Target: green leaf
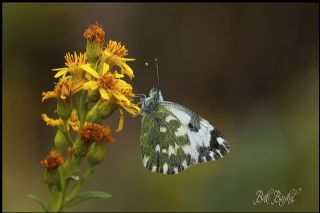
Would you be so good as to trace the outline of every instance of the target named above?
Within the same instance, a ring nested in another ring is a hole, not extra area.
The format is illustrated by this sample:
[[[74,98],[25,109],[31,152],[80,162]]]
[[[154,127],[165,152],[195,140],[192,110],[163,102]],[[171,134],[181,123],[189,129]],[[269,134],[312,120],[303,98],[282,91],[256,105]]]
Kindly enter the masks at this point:
[[[39,204],[47,213],[48,211],[48,209],[44,203],[38,198],[34,195],[29,194],[25,196],[27,196],[27,197],[33,200]]]
[[[77,204],[83,201],[95,198],[108,198],[112,197],[112,195],[104,192],[94,191],[90,191],[92,192],[88,192],[82,193],[69,200],[65,203],[65,208],[67,208]]]

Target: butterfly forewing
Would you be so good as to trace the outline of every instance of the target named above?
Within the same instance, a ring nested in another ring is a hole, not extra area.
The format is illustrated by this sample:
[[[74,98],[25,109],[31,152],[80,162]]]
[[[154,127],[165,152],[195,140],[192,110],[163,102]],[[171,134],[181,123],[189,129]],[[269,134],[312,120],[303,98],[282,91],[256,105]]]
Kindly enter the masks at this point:
[[[144,166],[151,171],[170,175],[181,172],[191,165],[212,160],[216,160],[222,157],[229,152],[229,145],[220,132],[205,120],[198,115],[187,108],[176,103],[165,101],[161,101],[155,109],[150,113],[144,116],[142,120],[141,147],[143,162]]]
[[[199,163],[203,162],[216,160],[223,157],[225,155],[230,151],[230,147],[227,141],[223,137],[223,136],[219,130],[213,126],[207,121],[194,112],[187,108],[183,106],[172,102],[164,101],[160,103],[163,106],[175,115],[182,124],[182,127],[185,131],[188,136],[190,143],[190,148],[189,150],[192,158],[191,163]]]

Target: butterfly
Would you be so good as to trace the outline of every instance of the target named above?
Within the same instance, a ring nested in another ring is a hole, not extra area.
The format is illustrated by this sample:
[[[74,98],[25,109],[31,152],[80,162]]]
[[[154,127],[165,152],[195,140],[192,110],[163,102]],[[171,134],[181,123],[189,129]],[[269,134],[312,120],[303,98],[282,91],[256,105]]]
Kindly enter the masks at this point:
[[[145,96],[142,100],[140,113],[142,117],[141,133],[140,138],[140,146],[143,166],[149,170],[156,173],[161,173],[167,175],[173,175],[178,174],[185,170],[192,165],[220,159],[230,151],[230,147],[228,142],[224,138],[220,131],[199,115],[186,107],[176,103],[164,100],[160,89],[156,88],[152,88],[149,93],[149,97]],[[157,75],[158,73],[158,65],[157,67]]]

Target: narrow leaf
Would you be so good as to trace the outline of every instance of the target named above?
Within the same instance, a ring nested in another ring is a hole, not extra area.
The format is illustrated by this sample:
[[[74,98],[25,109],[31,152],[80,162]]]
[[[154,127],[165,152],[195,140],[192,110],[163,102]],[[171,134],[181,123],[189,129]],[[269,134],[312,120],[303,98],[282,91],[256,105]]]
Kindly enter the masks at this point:
[[[90,191],[92,192],[88,192],[82,193],[78,195],[66,202],[65,207],[66,208],[70,207],[83,201],[95,198],[108,198],[112,197],[112,195],[104,192],[94,191]]]
[[[44,203],[38,198],[34,195],[29,194],[25,196],[27,196],[27,197],[33,200],[39,204],[47,213],[48,211],[48,209]]]

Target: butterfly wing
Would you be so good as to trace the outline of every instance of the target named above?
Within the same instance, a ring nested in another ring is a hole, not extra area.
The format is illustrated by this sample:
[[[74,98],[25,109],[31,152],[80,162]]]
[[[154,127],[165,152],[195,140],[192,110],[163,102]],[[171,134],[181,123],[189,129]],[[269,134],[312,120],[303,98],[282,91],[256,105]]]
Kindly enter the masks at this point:
[[[189,144],[189,140],[186,135],[182,136],[175,136],[175,133],[182,124],[175,116],[174,114],[162,106],[158,105],[155,110],[154,110],[148,114],[143,116],[142,121],[142,126],[140,140],[140,144],[142,156],[143,166],[153,172],[161,173],[171,175],[181,172],[191,164],[191,155],[184,152],[183,149],[184,146]]]
[[[144,116],[142,120],[141,144],[141,148],[144,168],[145,167],[153,172],[161,173],[170,175],[179,173],[183,171],[191,165],[211,160],[216,160],[224,156],[229,150],[229,144],[223,139],[222,134],[205,120],[187,108],[172,102],[161,101],[155,109],[150,113]]]
[[[189,146],[185,146],[184,149],[185,153],[191,155],[191,163],[194,164],[210,161],[218,160],[224,156],[230,151],[230,147],[228,143],[224,138],[221,132],[207,121],[194,112],[187,108],[179,104],[167,101],[164,101],[160,104],[169,111],[172,112],[181,123],[182,124],[178,130],[177,135],[187,135],[189,140]]]

